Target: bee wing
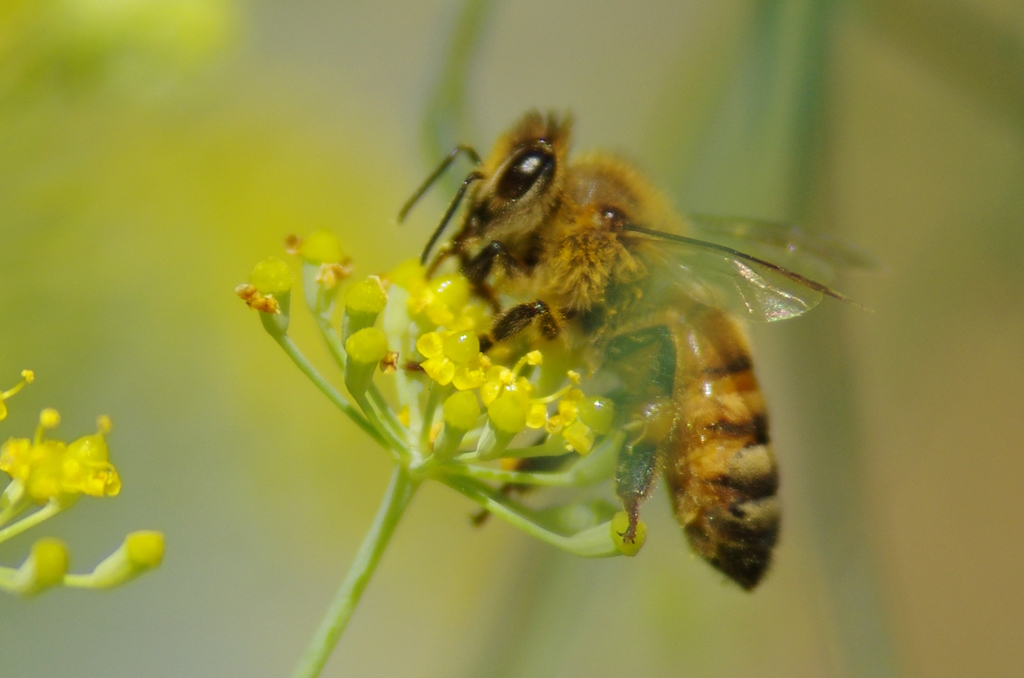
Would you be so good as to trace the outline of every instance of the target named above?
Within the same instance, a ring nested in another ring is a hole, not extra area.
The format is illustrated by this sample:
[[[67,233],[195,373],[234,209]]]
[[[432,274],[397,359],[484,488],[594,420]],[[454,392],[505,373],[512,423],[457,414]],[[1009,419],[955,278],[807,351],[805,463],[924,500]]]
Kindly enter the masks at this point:
[[[703,304],[717,307],[753,321],[772,322],[801,315],[817,305],[825,295],[856,304],[847,297],[814,280],[783,266],[722,244],[630,225],[625,229],[644,235],[648,246],[642,248],[659,274],[651,277],[654,297],[671,296],[681,292]]]
[[[866,252],[827,235],[807,232],[792,224],[762,220],[694,214],[689,214],[685,216],[687,225],[697,237],[708,242],[717,243],[774,263],[812,279],[822,281],[832,281],[836,269],[880,270],[881,266],[876,259]]]

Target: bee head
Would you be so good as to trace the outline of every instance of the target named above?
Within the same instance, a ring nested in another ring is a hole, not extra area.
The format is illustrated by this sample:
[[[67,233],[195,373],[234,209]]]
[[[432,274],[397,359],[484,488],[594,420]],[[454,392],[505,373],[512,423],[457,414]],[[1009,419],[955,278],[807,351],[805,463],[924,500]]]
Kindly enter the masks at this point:
[[[537,229],[557,206],[564,178],[564,166],[570,140],[571,118],[551,113],[543,116],[536,110],[525,115],[511,131],[499,139],[491,153],[480,169],[482,180],[475,185],[469,197],[465,227],[474,235],[507,242],[527,237]]]

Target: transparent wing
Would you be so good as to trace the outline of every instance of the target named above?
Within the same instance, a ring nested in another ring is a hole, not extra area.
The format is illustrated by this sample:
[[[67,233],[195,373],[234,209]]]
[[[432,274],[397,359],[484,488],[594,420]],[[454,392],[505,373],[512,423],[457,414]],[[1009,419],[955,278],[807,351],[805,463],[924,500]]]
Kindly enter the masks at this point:
[[[850,299],[812,278],[774,262],[720,243],[630,225],[626,229],[641,235],[643,242],[637,244],[637,249],[650,264],[649,291],[653,299],[667,299],[682,293],[704,304],[716,307],[753,321],[772,322],[801,315],[817,305],[825,295],[856,304]],[[820,261],[815,257],[806,256],[797,261],[804,269],[828,266],[828,262]]]
[[[870,254],[827,235],[808,232],[792,224],[753,219],[689,214],[684,216],[692,234],[698,239],[723,245],[781,266],[815,280],[825,282],[833,280],[836,269],[878,270],[882,267]]]

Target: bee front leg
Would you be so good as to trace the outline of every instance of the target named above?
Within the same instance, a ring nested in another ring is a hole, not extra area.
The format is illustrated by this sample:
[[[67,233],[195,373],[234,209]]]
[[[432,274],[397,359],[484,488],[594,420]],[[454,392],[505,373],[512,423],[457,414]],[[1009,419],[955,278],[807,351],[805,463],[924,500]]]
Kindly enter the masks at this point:
[[[537,300],[515,305],[502,313],[494,320],[491,330],[491,337],[494,342],[501,342],[518,335],[526,329],[536,320],[541,333],[546,338],[550,340],[557,338],[561,330],[561,324],[555,313],[544,301]]]
[[[501,265],[508,274],[515,276],[527,274],[527,267],[510,253],[500,241],[492,241],[472,258],[463,257],[462,266],[462,274],[470,281],[478,295],[486,299],[491,305],[495,312],[501,312],[501,307],[494,290],[486,281],[496,263]]]

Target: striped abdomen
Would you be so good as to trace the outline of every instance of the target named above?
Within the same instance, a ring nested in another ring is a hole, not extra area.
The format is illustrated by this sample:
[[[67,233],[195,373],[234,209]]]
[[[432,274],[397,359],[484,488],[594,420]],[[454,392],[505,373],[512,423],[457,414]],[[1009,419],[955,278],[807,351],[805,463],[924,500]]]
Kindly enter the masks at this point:
[[[718,310],[706,308],[677,332],[676,388],[673,397],[681,415],[664,469],[666,480],[672,494],[675,512],[693,548],[706,560],[748,590],[756,586],[768,568],[779,530],[780,510],[776,495],[778,484],[776,463],[769,443],[768,424],[762,395],[752,370],[749,349],[744,334],[735,321]]]

